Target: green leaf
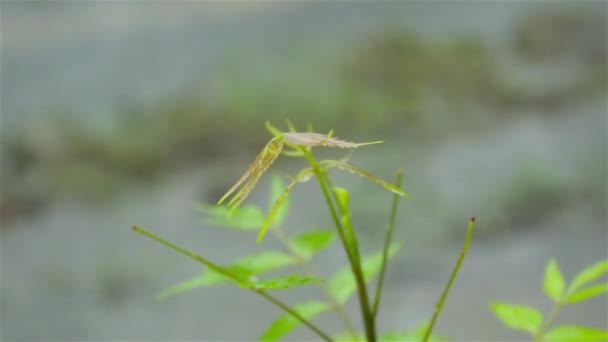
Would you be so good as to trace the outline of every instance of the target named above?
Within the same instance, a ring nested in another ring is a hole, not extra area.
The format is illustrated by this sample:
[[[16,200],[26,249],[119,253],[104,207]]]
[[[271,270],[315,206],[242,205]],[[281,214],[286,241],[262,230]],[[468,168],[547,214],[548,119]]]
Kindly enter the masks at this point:
[[[391,332],[381,335],[378,340],[380,342],[417,342],[423,340],[424,335],[419,333],[415,331],[398,331],[394,332]],[[435,335],[429,337],[428,341],[433,342],[444,342],[447,340],[442,337]]]
[[[207,224],[219,225],[227,228],[231,228],[241,230],[257,230],[262,224],[264,220],[264,216],[260,209],[252,206],[246,206],[235,208],[229,208],[226,206],[214,206],[201,205],[199,210],[207,216],[203,218],[203,222]]]
[[[260,341],[276,341],[289,332],[298,326],[302,324],[302,323],[291,315],[287,313],[276,318],[257,340]],[[331,307],[327,303],[315,301],[311,301],[294,305],[292,309],[307,320],[309,320],[316,315],[328,310]]]
[[[304,258],[310,258],[316,252],[331,243],[334,238],[334,233],[330,230],[314,230],[316,231],[311,231],[300,234],[290,240],[289,243],[290,247],[300,256]]]
[[[574,291],[580,287],[594,280],[599,277],[606,272],[608,272],[608,259],[605,259],[585,268],[575,276],[569,288],[570,293]]]
[[[543,341],[551,342],[564,341],[578,342],[583,341],[602,341],[608,339],[608,331],[582,326],[570,325],[568,326],[559,326],[546,333],[543,338]]]
[[[490,308],[501,321],[507,326],[516,330],[526,331],[533,334],[539,329],[542,320],[542,316],[539,311],[532,307],[499,302],[494,302],[490,304]]]
[[[247,256],[240,258],[233,263],[234,265],[238,265],[247,269],[256,274],[258,274],[269,271],[286,266],[292,265],[296,262],[292,257],[282,252],[276,251],[264,251],[257,254]]]
[[[281,225],[288,211],[289,205],[289,200],[288,196],[281,200],[279,206],[275,209],[273,207],[277,201],[282,198],[283,193],[286,186],[282,178],[279,174],[273,174],[271,182],[271,189],[269,205],[269,210],[272,209],[275,210],[274,214],[272,219],[270,225]]]
[[[544,292],[555,302],[559,302],[560,301],[564,291],[565,283],[561,272],[557,263],[554,259],[551,259],[546,266],[543,285]]]
[[[156,295],[156,300],[161,300],[174,295],[182,293],[186,291],[213,284],[210,280],[210,278],[204,274],[182,282],[178,284],[164,290],[160,292]]]
[[[346,212],[349,210],[347,210],[349,206],[349,194],[347,190],[343,188],[338,187],[334,187],[333,190],[338,200],[338,205],[339,203],[342,212]]]
[[[329,283],[329,290],[331,295],[340,303],[345,302],[356,290],[356,283],[350,267],[344,267],[335,274],[332,277]],[[368,281],[379,271],[382,263],[383,251],[381,250],[362,259],[362,267],[364,275],[364,279]],[[388,257],[390,258],[396,254],[400,248],[399,243],[393,243],[389,248]]]
[[[366,178],[371,181],[383,187],[388,190],[401,196],[408,197],[408,194],[399,188],[388,182],[378,177],[363,169],[359,168],[344,161],[332,160],[324,160],[319,163],[328,168],[336,167],[340,170],[349,172],[356,175]]]
[[[282,186],[282,181],[277,179],[278,175],[273,178],[272,188],[273,187],[271,199],[275,199],[271,203],[268,215],[265,218],[259,230],[256,241],[260,243],[269,226],[275,222],[278,224],[283,220],[287,212],[288,195],[292,187],[297,183],[298,179],[297,177],[293,180],[283,189],[277,189]],[[276,183],[280,181],[280,185]],[[279,220],[277,222],[277,214]]]
[[[359,334],[358,334],[354,336],[350,333],[348,332],[343,332],[332,337],[332,339],[336,342],[366,342],[366,338],[365,335]]]
[[[346,189],[338,187],[334,187],[333,191],[337,199],[341,216],[341,220],[344,230],[349,249],[358,257],[358,247],[356,237],[350,220],[349,203],[349,193]]]
[[[608,292],[608,284],[598,284],[596,285],[589,286],[585,288],[577,290],[566,297],[565,302],[568,303],[574,303],[582,301],[601,294],[607,292]]]
[[[256,289],[263,289],[280,290],[287,289],[292,287],[305,285],[313,283],[318,283],[324,280],[321,278],[311,277],[295,274],[285,276],[264,280],[260,280],[246,284],[246,287]]]

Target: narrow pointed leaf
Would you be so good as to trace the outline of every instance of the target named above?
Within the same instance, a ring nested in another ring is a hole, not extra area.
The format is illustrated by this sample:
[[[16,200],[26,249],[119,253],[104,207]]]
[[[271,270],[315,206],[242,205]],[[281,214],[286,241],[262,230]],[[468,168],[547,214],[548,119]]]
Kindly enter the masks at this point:
[[[605,259],[585,268],[575,276],[569,288],[569,293],[588,283],[596,279],[608,271],[608,259]]]
[[[265,125],[267,130],[275,137],[281,137],[283,134],[283,132],[277,128],[271,125],[270,122],[266,121]]]
[[[193,278],[182,282],[164,290],[160,292],[156,295],[156,300],[161,300],[171,296],[175,295],[194,289],[204,286],[211,285],[212,283],[206,275],[200,275]]]
[[[289,241],[290,247],[300,256],[306,258],[310,258],[316,252],[331,243],[334,238],[334,233],[330,230],[317,230],[315,231],[309,231],[296,236]]]
[[[379,185],[392,192],[405,197],[410,197],[404,191],[390,183],[382,179],[363,169],[354,166],[348,163],[343,161],[333,160],[325,160],[320,163],[324,166],[330,168],[335,167],[341,170],[346,171],[351,173],[365,178]]]
[[[566,297],[565,302],[568,303],[574,303],[582,301],[602,294],[608,292],[608,284],[598,284],[579,289],[575,291]]]
[[[356,290],[356,283],[350,267],[344,267],[335,274],[332,277],[329,282],[329,290],[332,296],[340,303],[345,302]],[[362,267],[364,275],[364,279],[368,281],[379,271],[382,263],[383,251],[379,251],[362,259]],[[398,243],[392,243],[389,249],[388,256],[389,258],[395,255],[398,251],[400,247]]]
[[[281,225],[288,211],[289,205],[289,200],[288,196],[284,194],[286,186],[281,176],[277,174],[273,174],[271,184],[271,194],[269,204],[269,209],[271,209],[272,216],[271,225]]]
[[[276,251],[265,251],[257,254],[242,257],[236,260],[229,265],[221,267],[238,277],[241,281],[238,285],[243,286],[251,283],[256,275],[283,267],[293,265],[296,261],[291,257],[284,253]],[[225,276],[211,268],[206,268],[203,275],[195,278],[189,285],[205,286],[228,282],[233,282],[230,278]],[[177,284],[184,287],[188,286],[186,282],[182,284]]]
[[[353,336],[351,333],[347,332],[343,332],[332,337],[332,339],[336,342],[366,342],[366,338],[364,334],[360,334]]]
[[[561,272],[557,263],[554,259],[551,259],[546,266],[543,284],[543,288],[546,295],[550,297],[555,303],[560,301],[564,291],[565,283]]]
[[[499,302],[494,302],[490,304],[490,308],[501,322],[511,329],[529,332],[531,334],[535,334],[540,327],[542,316],[539,311],[532,307]]]
[[[295,274],[291,275],[258,281],[248,283],[247,287],[258,289],[282,290],[297,286],[301,286],[309,284],[322,282],[323,278],[311,277]]]
[[[566,326],[559,326],[544,334],[543,341],[552,342],[561,342],[602,341],[608,340],[608,331],[589,327],[572,325]]]
[[[381,335],[378,339],[379,342],[421,342],[423,339],[423,335],[421,335],[415,331],[398,331],[394,332],[391,332]],[[446,339],[436,335],[433,335],[429,337],[428,341],[433,342],[445,342]]]
[[[293,330],[295,328],[302,324],[301,322],[289,314],[283,314],[274,320],[258,339],[258,341],[264,341],[266,342],[277,341],[286,334]],[[330,309],[330,305],[326,303],[317,301],[311,301],[294,305],[293,309],[304,318],[308,320],[321,313]]]
[[[294,264],[295,260],[290,256],[282,252],[268,250],[270,251],[265,251],[252,255],[239,258],[234,264],[249,270],[255,274],[259,274]]]
[[[256,239],[257,243],[260,243],[266,232],[268,228],[271,224],[280,224],[286,214],[287,210],[288,200],[288,196],[291,189],[297,182],[297,178],[291,181],[284,189],[281,180],[275,181],[273,178],[273,194],[272,198],[275,199],[270,203],[273,203],[268,214],[264,220],[259,230],[258,235]]]
[[[264,216],[261,210],[252,206],[247,206],[231,209],[226,206],[206,206],[202,205],[199,210],[205,214],[203,222],[207,224],[219,225],[219,226],[241,230],[257,230],[264,221]],[[227,214],[232,211],[230,215]]]
[[[349,203],[349,194],[347,190],[343,188],[338,187],[334,187],[333,191],[337,199],[339,207],[339,211],[341,215],[341,220],[344,230],[349,249],[355,258],[357,263],[359,258],[358,245],[355,233],[350,220]]]

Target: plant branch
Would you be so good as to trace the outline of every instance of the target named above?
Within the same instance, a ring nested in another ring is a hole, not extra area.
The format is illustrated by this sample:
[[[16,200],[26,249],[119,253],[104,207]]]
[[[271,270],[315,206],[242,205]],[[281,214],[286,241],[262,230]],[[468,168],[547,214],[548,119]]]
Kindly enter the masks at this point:
[[[217,272],[228,277],[238,283],[244,285],[239,277],[224,269],[215,265],[215,264],[197,254],[172,243],[169,241],[139,227],[135,226],[132,228],[137,232],[161,243],[170,248],[203,264]],[[329,342],[333,342],[332,338],[325,333],[308,320],[295,311],[283,302],[261,289],[250,288],[249,289],[263,297],[294,317],[309,328],[325,341]]]
[[[324,176],[324,172],[312,155],[306,148],[299,146],[300,151],[301,151],[310,164],[316,177],[334,222],[344,249],[346,253],[357,285],[358,293],[362,316],[365,328],[366,335],[368,342],[376,342],[375,322],[371,310],[366,287],[365,281],[360,262],[358,262],[357,254],[350,248],[341,223],[337,213],[331,196],[327,188],[332,188],[332,185],[328,177]]]
[[[430,336],[437,319],[441,311],[446,298],[451,287],[455,279],[464,258],[467,252],[468,247],[469,243],[475,223],[475,217],[472,217],[469,222],[464,242],[458,259],[453,269],[449,279],[445,287],[443,292],[438,301],[433,315],[422,341],[427,342]]]
[[[332,296],[327,285],[322,281],[319,285],[328,299],[331,303],[333,309],[341,320],[350,335],[354,340],[356,337],[356,331],[349,319],[341,304]],[[271,230],[296,261],[304,270],[309,276],[314,276],[314,272],[311,267],[307,259],[299,256],[295,250],[290,246],[286,236],[281,228],[277,226],[272,228]]]
[[[397,194],[394,194],[388,223],[387,226],[384,244],[383,249],[383,257],[380,271],[377,283],[374,300],[372,308],[372,312],[374,316],[374,320],[377,317],[378,309],[381,297],[382,290],[385,274],[388,257],[388,253],[390,244],[392,237],[393,228],[394,226],[398,203],[401,196]],[[396,178],[394,185],[398,188],[402,187],[401,186],[402,178],[403,174],[403,170],[400,169],[397,173]]]
[[[538,341],[542,341],[545,330],[547,329],[555,318],[558,312],[561,307],[562,303],[558,302],[556,302],[552,307],[549,313],[544,321],[541,325],[537,332],[534,334],[533,339],[534,342]]]

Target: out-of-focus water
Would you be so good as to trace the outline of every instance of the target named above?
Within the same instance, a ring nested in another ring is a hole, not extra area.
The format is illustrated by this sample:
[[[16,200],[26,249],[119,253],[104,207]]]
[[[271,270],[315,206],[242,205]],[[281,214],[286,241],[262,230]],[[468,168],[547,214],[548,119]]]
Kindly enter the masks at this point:
[[[389,137],[386,144],[358,151],[356,163],[390,179],[395,167],[405,167],[405,187],[412,197],[402,202],[396,234],[406,245],[390,267],[380,321],[381,330],[406,329],[429,317],[458,252],[469,215],[478,216],[478,232],[436,329],[451,340],[521,340],[527,337],[503,328],[486,308],[487,301],[496,299],[531,304],[547,310],[550,303],[542,297],[541,279],[547,259],[555,256],[568,278],[585,265],[606,257],[607,225],[605,209],[575,189],[598,186],[605,202],[605,181],[585,186],[585,175],[606,175],[606,99],[593,99],[586,103],[575,103],[548,117],[530,113],[509,117],[493,128],[424,147],[409,146],[407,137]],[[153,188],[130,187],[109,204],[92,206],[67,198],[56,199],[45,213],[12,221],[2,232],[1,322],[2,340],[251,340],[280,312],[260,298],[235,287],[210,287],[157,302],[153,297],[159,290],[195,275],[201,266],[129,230],[132,225],[140,225],[220,262],[263,248],[255,245],[253,235],[215,229],[202,224],[193,203],[208,197],[222,183],[232,180],[249,161],[238,159],[229,167],[219,162],[166,175],[165,179]],[[2,133],[19,119],[53,103],[68,104],[75,112],[92,114],[100,123],[112,116],[103,113],[122,100],[147,101],[201,77],[231,49],[241,47],[280,52],[287,40],[312,40],[333,26],[328,42],[379,29],[387,22],[411,26],[430,37],[458,29],[478,34],[499,47],[513,18],[533,4],[443,2],[408,4],[407,11],[395,3],[342,5],[332,3],[315,5],[257,4],[242,6],[124,2],[108,4],[2,4]],[[567,198],[533,217],[523,217],[509,229],[496,234],[492,224],[499,224],[500,184],[508,184],[519,163],[536,162],[566,180]],[[391,198],[380,189],[348,175],[339,183],[353,186],[353,205],[369,212],[370,217],[361,217],[364,250],[370,250],[382,239],[368,227]],[[330,224],[313,183],[295,187],[287,229]],[[604,299],[567,308],[557,321],[604,327],[608,316]],[[345,263],[336,245],[318,256],[314,263],[325,276]],[[279,296],[296,302],[319,294],[307,289]],[[326,314],[315,321],[331,330],[339,329],[338,321]],[[264,205],[265,182],[254,193],[250,201]],[[289,340],[315,339],[303,328],[290,335]],[[352,300],[347,307],[352,319],[358,323],[357,305]],[[280,162],[277,167],[294,167]]]

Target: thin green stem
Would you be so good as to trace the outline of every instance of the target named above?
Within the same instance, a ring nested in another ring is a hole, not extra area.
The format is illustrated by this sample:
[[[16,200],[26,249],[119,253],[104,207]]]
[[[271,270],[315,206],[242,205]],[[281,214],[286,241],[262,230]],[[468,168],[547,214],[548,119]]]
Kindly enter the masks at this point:
[[[321,282],[319,285],[330,302],[334,311],[341,320],[354,341],[356,338],[356,332],[354,328],[342,306],[331,294],[328,287],[325,282]],[[277,226],[278,227],[273,227],[272,231],[279,240],[289,252],[296,261],[304,270],[309,276],[314,276],[314,272],[311,267],[307,259],[300,256],[297,253],[290,245],[286,236],[281,228]]]
[[[332,185],[328,177],[324,176],[324,172],[312,155],[305,147],[298,147],[310,164],[316,177],[328,207],[337,229],[341,242],[346,253],[356,282],[363,321],[368,342],[376,342],[375,322],[372,314],[367,292],[365,281],[360,262],[357,262],[358,259],[350,247],[340,220],[335,208],[332,198],[328,190],[328,186],[333,189]]]
[[[237,276],[222,268],[217,266],[210,261],[197,254],[172,243],[165,239],[145,230],[142,228],[135,226],[132,228],[137,232],[161,243],[170,248],[203,264],[217,272],[226,276],[238,283],[242,285],[242,280]],[[294,317],[309,328],[325,341],[329,342],[333,342],[332,338],[325,333],[312,323],[278,299],[261,289],[249,288],[254,292],[265,298],[280,308]]]
[[[533,338],[533,342],[542,341],[545,330],[547,329],[555,318],[562,304],[560,302],[556,302],[552,307],[549,313],[544,321],[541,325],[541,326],[535,334],[534,334]]]
[[[458,259],[453,269],[449,279],[444,289],[444,290],[437,303],[431,320],[422,341],[427,342],[432,332],[434,326],[439,315],[441,311],[446,298],[459,270],[463,260],[467,252],[468,247],[469,243],[475,223],[475,217],[472,217],[469,222],[464,242]]]
[[[378,309],[381,297],[383,284],[384,281],[390,243],[392,238],[392,234],[397,210],[398,203],[401,197],[400,195],[394,193],[389,219],[386,231],[384,244],[383,249],[383,257],[376,288],[374,302],[373,301],[372,311],[375,319],[377,317]],[[403,170],[400,169],[397,173],[396,178],[394,185],[398,188],[402,187],[401,186],[402,178],[403,174]]]

